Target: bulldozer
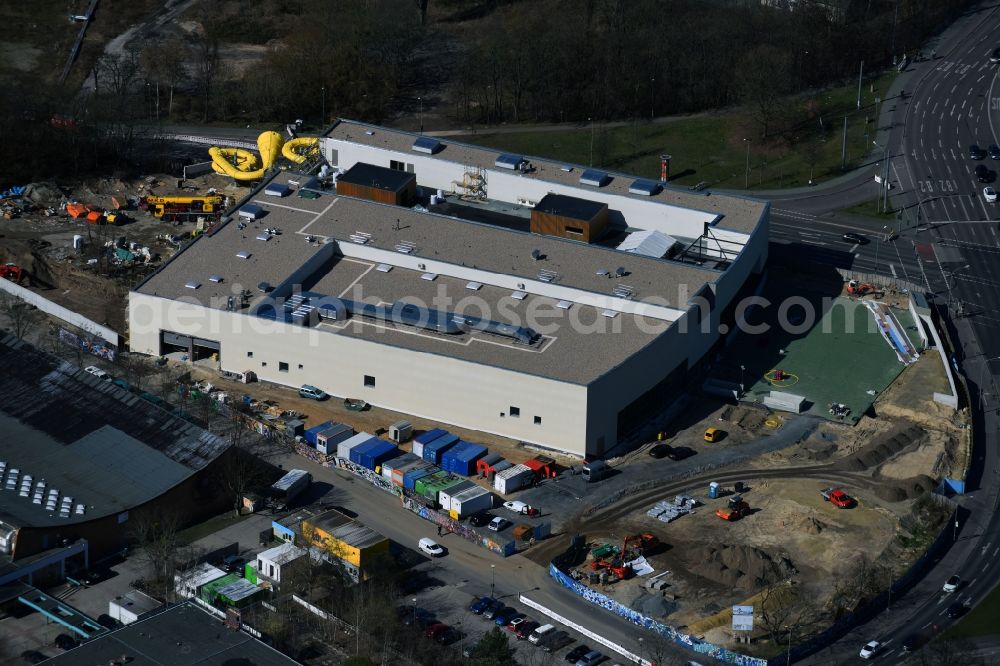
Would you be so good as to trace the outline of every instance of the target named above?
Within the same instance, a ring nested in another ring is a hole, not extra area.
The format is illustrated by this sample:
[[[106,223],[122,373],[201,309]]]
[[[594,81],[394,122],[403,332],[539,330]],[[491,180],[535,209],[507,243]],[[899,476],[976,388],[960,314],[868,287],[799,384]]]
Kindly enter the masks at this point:
[[[731,522],[737,521],[746,516],[750,515],[751,509],[749,505],[738,494],[729,499],[727,507],[716,510],[715,515],[723,520]]]

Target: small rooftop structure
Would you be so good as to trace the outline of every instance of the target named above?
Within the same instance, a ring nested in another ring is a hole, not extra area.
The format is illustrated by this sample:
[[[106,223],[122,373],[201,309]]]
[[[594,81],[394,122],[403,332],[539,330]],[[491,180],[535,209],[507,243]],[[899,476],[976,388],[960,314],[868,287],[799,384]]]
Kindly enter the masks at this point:
[[[677,240],[668,235],[656,230],[644,230],[631,233],[616,247],[619,250],[653,258],[663,258],[671,248],[677,244]]]
[[[531,209],[531,232],[592,243],[603,235],[608,225],[608,204],[566,195],[548,193]]]
[[[362,162],[358,162],[338,177],[336,187],[339,194],[395,205],[408,205],[414,199],[416,192],[416,177],[414,173],[392,169]]]

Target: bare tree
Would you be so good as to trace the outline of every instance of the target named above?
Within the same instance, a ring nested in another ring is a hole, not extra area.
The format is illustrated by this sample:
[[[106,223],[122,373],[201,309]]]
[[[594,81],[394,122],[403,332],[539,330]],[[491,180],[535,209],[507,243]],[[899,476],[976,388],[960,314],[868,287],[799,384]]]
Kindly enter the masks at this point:
[[[135,541],[143,558],[147,563],[153,575],[154,581],[163,584],[164,599],[169,601],[172,584],[172,574],[177,558],[178,549],[180,545],[179,533],[181,525],[179,514],[174,509],[160,507],[133,512],[130,518],[131,526],[130,535]]]
[[[207,122],[209,118],[213,92],[219,70],[220,59],[219,54],[219,38],[209,30],[205,21],[203,21],[203,29],[194,44],[192,51],[192,58],[195,64],[196,80],[203,102],[203,122]]]
[[[35,306],[28,303],[19,297],[4,291],[0,293],[0,313],[7,321],[12,333],[18,337],[24,339],[26,335],[41,323],[42,316]]]

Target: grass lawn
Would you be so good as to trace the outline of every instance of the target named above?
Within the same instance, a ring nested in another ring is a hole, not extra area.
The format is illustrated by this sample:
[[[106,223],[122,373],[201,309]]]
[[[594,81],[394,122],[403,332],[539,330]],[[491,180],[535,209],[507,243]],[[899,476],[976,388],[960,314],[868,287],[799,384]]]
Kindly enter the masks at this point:
[[[881,205],[874,200],[857,204],[851,207],[840,209],[836,212],[885,220],[896,220],[897,211],[890,205],[887,211],[883,213],[881,210]]]
[[[1000,616],[1000,587],[997,587],[977,606],[956,624],[945,632],[941,638],[947,639],[966,638],[1000,634],[1000,626],[997,621]]]
[[[704,181],[713,187],[743,189],[747,184],[752,189],[771,189],[806,185],[811,178],[818,182],[840,174],[844,116],[848,121],[847,144],[847,169],[864,162],[874,148],[871,136],[874,125],[865,121],[875,116],[876,98],[884,94],[896,76],[895,70],[863,85],[861,109],[857,109],[857,84],[788,99],[783,105],[789,115],[785,125],[791,128],[763,142],[759,139],[760,131],[749,116],[739,110],[713,113],[659,123],[638,122],[631,125],[608,127],[598,125],[569,130],[492,133],[488,130],[456,137],[462,141],[513,152],[587,165],[591,164],[651,178],[660,177],[660,154],[671,153],[671,183],[691,186]],[[746,170],[748,145],[744,138],[749,138],[749,178]]]

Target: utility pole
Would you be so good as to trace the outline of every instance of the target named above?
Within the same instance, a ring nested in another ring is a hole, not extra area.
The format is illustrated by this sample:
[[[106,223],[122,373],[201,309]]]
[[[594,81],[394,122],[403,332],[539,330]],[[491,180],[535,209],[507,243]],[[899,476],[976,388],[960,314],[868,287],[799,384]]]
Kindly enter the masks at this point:
[[[844,117],[843,133],[842,146],[842,161],[841,170],[844,171],[846,170],[846,158],[847,138],[848,118],[846,114]]]
[[[863,70],[863,59],[860,64],[858,85],[857,102],[857,109],[860,110],[861,106],[861,90]]]
[[[491,563],[492,578],[491,585],[491,595],[490,593],[491,598],[495,598],[495,573],[496,565]]]

